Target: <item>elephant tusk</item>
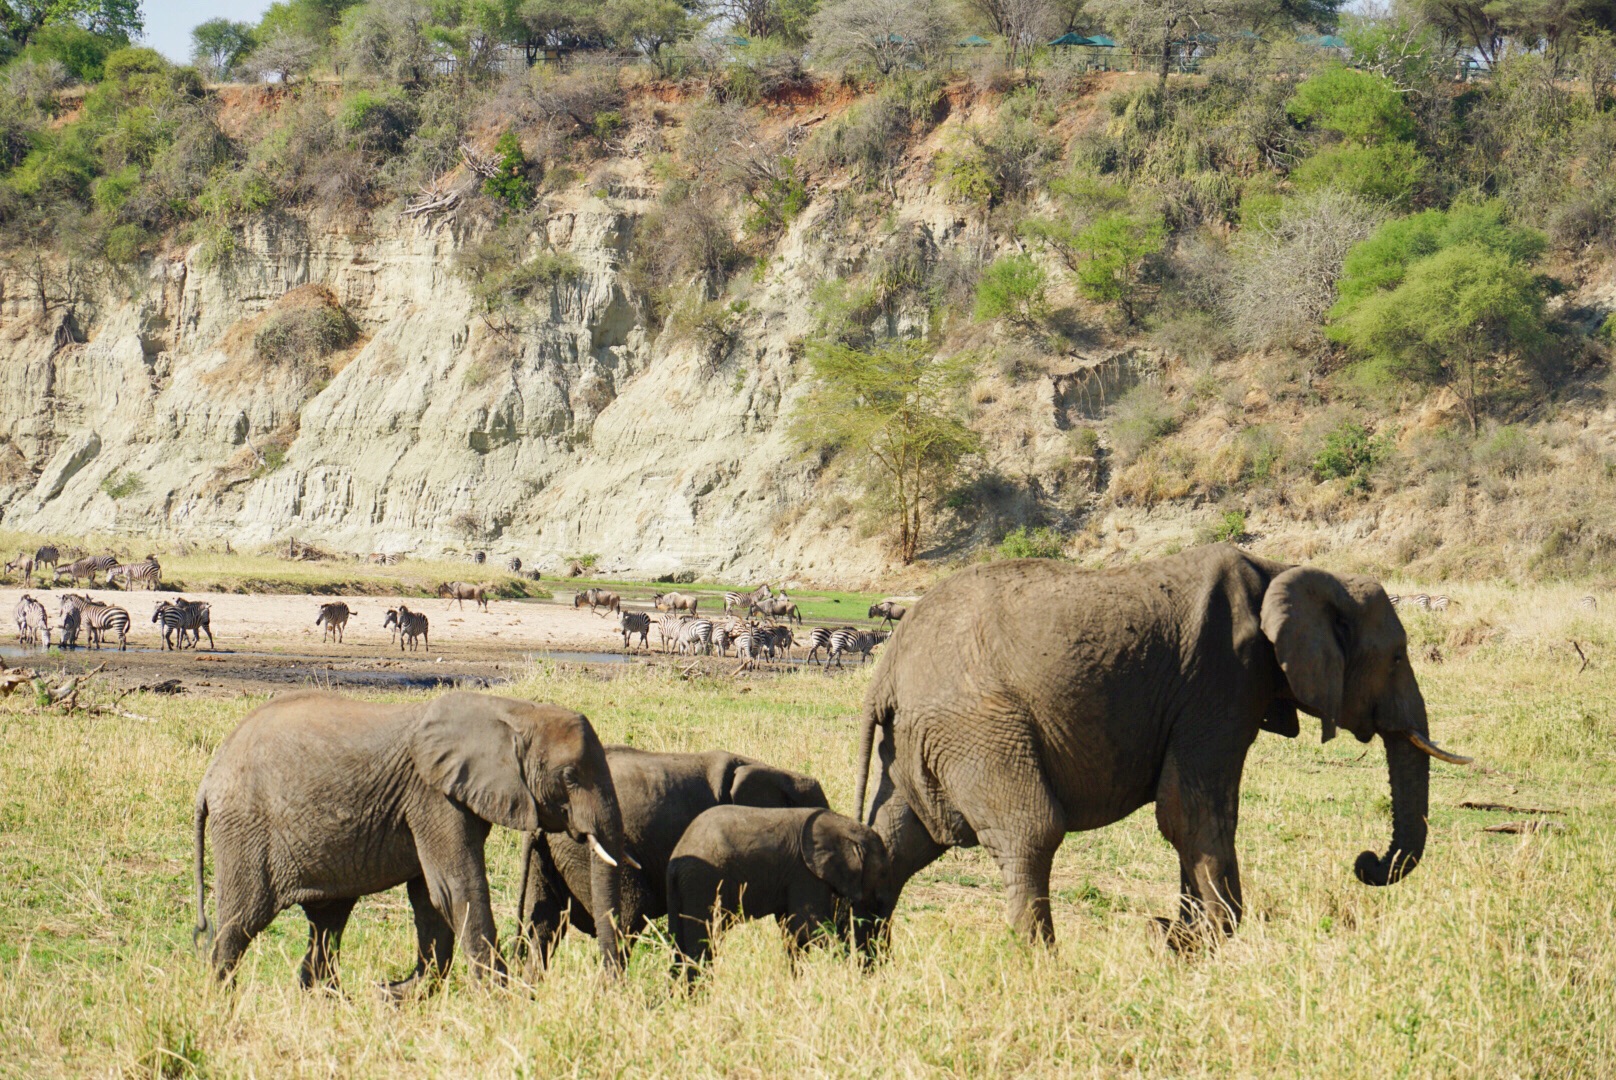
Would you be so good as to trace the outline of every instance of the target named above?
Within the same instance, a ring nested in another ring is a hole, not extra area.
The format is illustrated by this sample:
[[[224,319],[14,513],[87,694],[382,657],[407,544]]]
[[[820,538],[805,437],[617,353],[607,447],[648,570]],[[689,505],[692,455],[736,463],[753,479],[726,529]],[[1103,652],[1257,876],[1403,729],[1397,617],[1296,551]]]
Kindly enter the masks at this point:
[[[600,843],[593,833],[588,834],[589,844],[597,856],[610,867],[616,868],[618,865],[618,861],[611,857]]]
[[[625,849],[623,859],[630,868],[637,870],[642,870],[643,868],[631,854]]]
[[[1445,750],[1416,733],[1409,733],[1407,737],[1413,746],[1434,759],[1457,765],[1464,765],[1472,763],[1473,758],[1455,754]]]

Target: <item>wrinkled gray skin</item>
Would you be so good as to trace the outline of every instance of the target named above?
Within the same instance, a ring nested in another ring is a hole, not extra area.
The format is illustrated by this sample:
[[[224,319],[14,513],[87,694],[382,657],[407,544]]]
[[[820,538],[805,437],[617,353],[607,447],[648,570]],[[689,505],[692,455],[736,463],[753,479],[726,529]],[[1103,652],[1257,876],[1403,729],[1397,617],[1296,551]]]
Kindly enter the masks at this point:
[[[647,922],[666,913],[665,873],[671,853],[690,823],[712,807],[731,804],[758,807],[824,808],[829,805],[817,779],[724,751],[697,753],[653,753],[626,746],[608,746],[606,754],[622,818],[626,848],[641,867],[623,866],[619,933],[630,938],[642,932]],[[523,843],[519,920],[524,944],[542,968],[569,924],[587,934],[596,933],[595,905],[592,900],[590,851],[563,832],[528,834]]]
[[[721,806],[703,813],[690,825],[673,851],[666,871],[669,929],[677,964],[687,981],[710,952],[713,938],[727,921],[775,916],[794,956],[827,928],[872,958],[898,894],[885,846],[874,830],[828,810]],[[711,924],[716,909],[721,925]]]
[[[1231,933],[1243,910],[1235,843],[1242,765],[1259,729],[1295,737],[1298,707],[1321,720],[1326,741],[1340,725],[1364,743],[1379,734],[1386,748],[1393,800],[1393,839],[1386,855],[1364,852],[1355,865],[1360,881],[1378,886],[1397,881],[1418,863],[1425,847],[1429,764],[1427,710],[1408,660],[1405,632],[1381,585],[1370,579],[1272,563],[1225,544],[1111,571],[1089,572],[1056,561],[1016,560],[973,568],[946,579],[911,608],[879,660],[868,693],[857,802],[861,812],[872,742],[879,731],[881,768],[871,821],[888,846],[899,886],[949,847],[983,845],[1001,866],[1013,925],[1030,939],[1054,942],[1048,895],[1051,860],[1065,833],[1101,828],[1154,801],[1159,829],[1180,855],[1182,899],[1169,941],[1187,943],[1207,924]]]
[[[483,852],[491,823],[524,832],[547,828],[579,838],[593,837],[620,864],[624,853],[620,816],[604,750],[585,716],[555,706],[462,692],[408,704],[359,702],[323,692],[301,692],[280,697],[250,713],[223,743],[202,781],[197,800],[195,844],[199,935],[207,932],[203,869],[206,823],[213,819],[218,918],[210,958],[221,979],[230,975],[250,941],[287,907],[301,905],[310,922],[310,944],[299,975],[304,987],[333,981],[342,932],[357,898],[405,884],[414,914],[419,950],[415,973],[389,988],[400,994],[447,971],[457,934],[461,935],[474,973],[502,975]],[[595,910],[617,912],[620,874],[596,855],[588,875]],[[609,971],[620,969],[621,957],[609,919],[600,944]]]

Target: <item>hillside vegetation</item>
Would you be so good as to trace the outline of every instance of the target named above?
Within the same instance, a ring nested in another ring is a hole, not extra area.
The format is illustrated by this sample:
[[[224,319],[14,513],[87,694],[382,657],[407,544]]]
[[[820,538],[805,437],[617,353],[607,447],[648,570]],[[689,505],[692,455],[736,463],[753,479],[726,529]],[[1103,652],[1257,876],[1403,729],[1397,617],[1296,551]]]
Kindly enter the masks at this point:
[[[256,25],[217,23],[198,29],[198,68],[177,68],[91,19],[51,23],[7,65],[0,100],[0,237],[9,315],[64,313],[92,339],[100,313],[143,283],[154,258],[186,249],[197,266],[228,267],[253,222],[294,218],[343,234],[401,218],[453,221],[456,271],[494,332],[537,337],[583,268],[546,223],[569,197],[642,200],[621,243],[621,281],[647,334],[705,357],[714,397],[739,391],[747,375],[738,353],[764,290],[788,290],[814,328],[788,342],[801,388],[783,407],[797,468],[810,470],[816,498],[776,517],[777,532],[847,521],[897,561],[954,562],[999,553],[1117,559],[1216,538],[1255,542],[1270,552],[1422,576],[1604,577],[1616,568],[1616,417],[1607,404],[1616,217],[1616,54],[1604,8],[1518,6],[1405,4],[1377,17],[1341,16],[1332,3],[994,3],[772,0],[705,8],[629,0],[594,6],[286,0]],[[360,332],[338,303],[278,307],[252,334],[257,364],[309,365],[316,390]],[[1060,49],[1042,44],[1063,31],[1116,36],[1116,48]]]

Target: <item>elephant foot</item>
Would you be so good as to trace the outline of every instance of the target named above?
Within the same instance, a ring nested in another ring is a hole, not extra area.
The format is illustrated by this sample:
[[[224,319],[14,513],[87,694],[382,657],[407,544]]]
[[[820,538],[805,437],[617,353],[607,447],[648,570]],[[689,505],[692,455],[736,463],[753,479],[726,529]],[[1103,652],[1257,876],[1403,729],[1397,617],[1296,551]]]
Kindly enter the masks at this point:
[[[400,1004],[406,1001],[428,997],[435,993],[443,980],[437,975],[417,973],[401,980],[377,984],[377,990],[383,1000],[396,1004]]]
[[[1209,921],[1202,919],[1187,921],[1162,917],[1153,917],[1152,922],[1157,930],[1162,934],[1165,944],[1176,954],[1187,957],[1198,954],[1203,950],[1216,948],[1224,937]]]

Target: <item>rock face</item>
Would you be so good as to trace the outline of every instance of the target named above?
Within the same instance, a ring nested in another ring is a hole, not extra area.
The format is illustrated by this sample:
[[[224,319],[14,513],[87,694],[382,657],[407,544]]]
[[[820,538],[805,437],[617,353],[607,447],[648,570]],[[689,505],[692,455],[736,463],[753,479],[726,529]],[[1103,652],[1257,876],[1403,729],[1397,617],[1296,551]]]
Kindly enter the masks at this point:
[[[56,310],[44,314],[12,287],[0,312],[0,524],[9,529],[66,536],[96,533],[258,545],[291,536],[337,550],[435,554],[480,548],[547,569],[576,553],[595,553],[606,570],[652,574],[686,570],[737,577],[804,569],[834,550],[839,573],[874,569],[883,560],[876,544],[851,545],[848,534],[805,525],[799,510],[815,480],[788,440],[781,421],[798,386],[794,341],[809,332],[806,219],[785,240],[767,281],[753,291],[729,352],[715,361],[706,346],[656,338],[620,279],[638,203],[579,196],[548,218],[549,242],[574,256],[584,273],[553,288],[547,315],[517,330],[484,318],[451,262],[460,238],[448,223],[374,222],[364,236],[310,228],[299,222],[263,222],[246,231],[228,262],[204,267],[196,256],[156,261],[134,299],[102,298],[85,342]],[[328,291],[363,331],[359,344],[324,365],[263,361],[251,346],[255,326],[290,291],[314,284]]]

